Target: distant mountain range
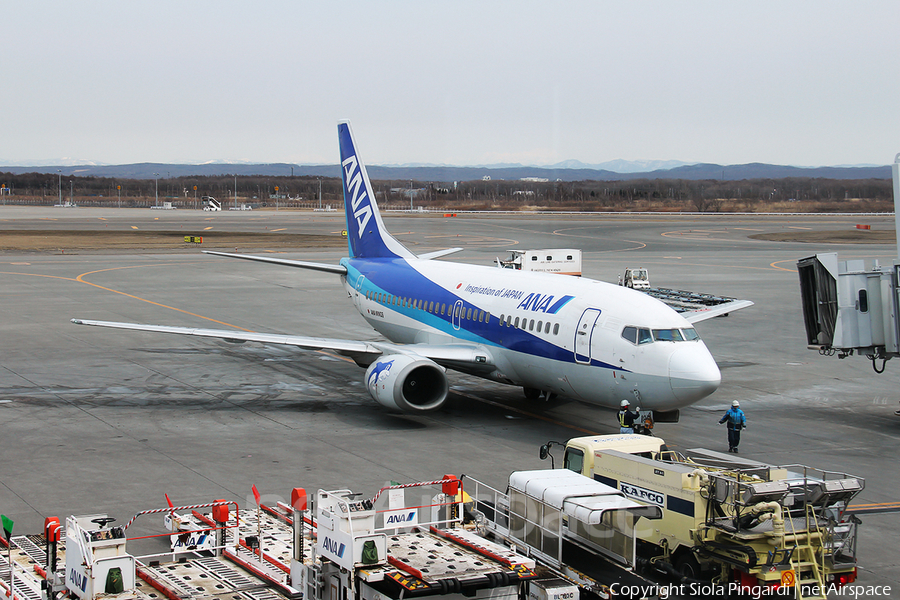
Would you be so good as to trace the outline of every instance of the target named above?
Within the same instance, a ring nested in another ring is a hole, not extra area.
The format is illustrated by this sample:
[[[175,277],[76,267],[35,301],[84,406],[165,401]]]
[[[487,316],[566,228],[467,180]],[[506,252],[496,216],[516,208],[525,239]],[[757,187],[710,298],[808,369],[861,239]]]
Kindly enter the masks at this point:
[[[800,167],[753,163],[740,165],[688,164],[676,161],[613,161],[599,165],[586,165],[577,161],[566,161],[552,166],[494,165],[473,166],[425,165],[373,165],[368,167],[370,178],[377,180],[407,180],[445,183],[486,179],[517,180],[528,178],[567,181],[595,180],[612,181],[640,179],[723,180],[805,178],[847,179],[891,179],[891,166],[869,166]],[[153,179],[157,173],[161,179],[200,176],[238,175],[243,176],[299,176],[340,177],[339,165],[295,165],[282,163],[262,164],[229,163],[183,164],[137,163],[124,165],[91,165],[0,166],[0,173],[38,173],[102,177],[128,179]]]

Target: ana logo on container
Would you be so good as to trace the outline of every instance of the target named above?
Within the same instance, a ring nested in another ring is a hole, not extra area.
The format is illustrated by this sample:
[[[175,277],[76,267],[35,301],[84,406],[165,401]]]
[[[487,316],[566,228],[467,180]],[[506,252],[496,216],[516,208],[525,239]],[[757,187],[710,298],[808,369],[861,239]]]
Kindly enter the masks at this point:
[[[344,543],[340,543],[325,536],[323,544],[324,549],[340,558],[342,558],[344,552],[346,547]]]
[[[409,511],[408,513],[390,514],[387,517],[386,521],[386,525],[407,524],[413,524],[416,520],[416,515],[415,511]]]
[[[665,502],[665,495],[661,493],[622,482],[620,484],[620,489],[623,494],[636,500],[646,502],[660,506],[664,506]]]

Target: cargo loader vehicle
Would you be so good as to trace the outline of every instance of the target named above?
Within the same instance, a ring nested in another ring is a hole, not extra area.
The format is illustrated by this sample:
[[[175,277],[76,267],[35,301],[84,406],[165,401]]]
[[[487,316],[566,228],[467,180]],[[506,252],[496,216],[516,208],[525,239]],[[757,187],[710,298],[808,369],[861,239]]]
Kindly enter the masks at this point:
[[[637,564],[668,574],[681,581],[706,582],[757,593],[771,593],[791,587],[795,598],[826,598],[828,593],[855,581],[857,572],[857,517],[845,513],[850,502],[866,485],[862,478],[800,465],[772,465],[700,448],[679,452],[668,450],[663,439],[641,435],[623,434],[573,438],[565,444],[564,467],[616,489],[626,497],[661,510],[660,519],[639,519],[635,527]]]

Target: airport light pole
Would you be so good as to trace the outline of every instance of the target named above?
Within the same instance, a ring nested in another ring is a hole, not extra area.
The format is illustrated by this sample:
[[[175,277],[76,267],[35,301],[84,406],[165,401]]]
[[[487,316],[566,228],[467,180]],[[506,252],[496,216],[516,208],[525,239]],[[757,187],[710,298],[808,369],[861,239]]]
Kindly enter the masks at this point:
[[[154,173],[155,179],[155,206],[158,207],[158,181],[159,173]]]
[[[57,169],[58,175],[58,184],[59,200],[59,204],[62,205],[61,186],[61,170]]]
[[[237,180],[237,176],[235,173],[234,178],[234,206],[236,210],[237,208],[237,185],[236,178]]]

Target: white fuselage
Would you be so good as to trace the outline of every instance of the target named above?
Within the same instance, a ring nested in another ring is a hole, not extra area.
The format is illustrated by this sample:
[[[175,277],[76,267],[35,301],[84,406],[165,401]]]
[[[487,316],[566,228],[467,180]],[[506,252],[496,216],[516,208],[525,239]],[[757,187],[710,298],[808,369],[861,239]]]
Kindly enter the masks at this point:
[[[691,404],[715,391],[721,380],[719,369],[705,345],[696,335],[692,325],[667,305],[641,292],[590,279],[438,261],[398,259],[346,259],[342,262],[349,270],[343,281],[361,315],[383,336],[395,343],[437,345],[476,344],[492,359],[490,372],[448,365],[497,381],[539,390],[616,408],[622,399],[636,400],[643,409],[668,410]]]

